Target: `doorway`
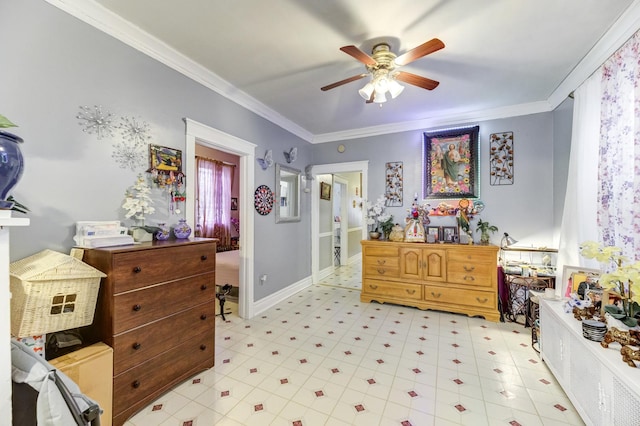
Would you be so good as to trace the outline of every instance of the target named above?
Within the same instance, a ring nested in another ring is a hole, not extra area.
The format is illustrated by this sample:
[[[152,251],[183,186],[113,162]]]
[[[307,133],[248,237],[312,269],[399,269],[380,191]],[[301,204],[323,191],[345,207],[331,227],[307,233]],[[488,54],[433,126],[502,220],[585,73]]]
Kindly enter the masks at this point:
[[[314,284],[319,282],[320,278],[320,269],[321,249],[320,236],[321,232],[320,215],[320,184],[311,185],[311,245],[312,281]],[[315,165],[310,168],[310,177],[316,182],[315,177],[324,174],[336,174],[354,172],[361,173],[362,181],[361,194],[367,194],[368,170],[368,161],[361,161],[357,162],[351,162]],[[363,225],[361,239],[367,239],[367,228]],[[365,213],[363,209],[362,213],[362,223],[365,224]],[[342,256],[348,259],[348,253],[345,252]]]
[[[254,316],[253,296],[254,284],[253,280],[254,262],[252,255],[254,251],[254,242],[251,237],[254,233],[254,220],[251,208],[252,190],[254,186],[255,144],[189,119],[184,119],[186,126],[184,163],[186,178],[186,196],[188,201],[186,205],[186,219],[192,223],[196,224],[195,185],[196,166],[195,168],[196,145],[206,146],[221,151],[230,153],[239,157],[239,215],[239,258],[238,267],[239,273],[238,282],[239,286],[238,309],[238,315],[242,318],[249,319]]]

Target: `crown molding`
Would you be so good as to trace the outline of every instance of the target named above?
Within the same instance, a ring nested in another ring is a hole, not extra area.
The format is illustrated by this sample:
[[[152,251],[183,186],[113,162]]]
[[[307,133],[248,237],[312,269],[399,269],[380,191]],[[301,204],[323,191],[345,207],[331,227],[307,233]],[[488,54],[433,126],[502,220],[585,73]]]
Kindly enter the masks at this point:
[[[299,126],[244,92],[239,90],[228,82],[199,64],[183,55],[165,43],[147,33],[101,5],[91,0],[44,0],[52,5],[145,54],[212,90],[239,105],[307,141],[311,141],[313,136],[310,132]]]
[[[467,112],[459,112],[418,120],[369,127],[315,135],[311,143],[315,144],[322,143],[376,136],[380,135],[427,129],[437,127],[454,125],[459,127],[464,123],[484,121],[519,116],[552,111],[550,104],[546,101],[530,103],[492,109]]]
[[[618,49],[640,28],[640,0],[635,0],[616,21],[570,73],[560,84],[548,99],[551,107],[555,109],[561,103],[590,76]]]
[[[511,117],[552,111],[574,90],[585,80],[640,27],[640,0],[635,0],[583,59],[561,83],[547,100],[492,109],[466,112],[462,111],[424,119],[315,135],[233,86],[228,82],[149,34],[92,0],[44,0],[52,5],[168,66],[239,105],[308,142],[314,144],[367,137],[450,125]]]

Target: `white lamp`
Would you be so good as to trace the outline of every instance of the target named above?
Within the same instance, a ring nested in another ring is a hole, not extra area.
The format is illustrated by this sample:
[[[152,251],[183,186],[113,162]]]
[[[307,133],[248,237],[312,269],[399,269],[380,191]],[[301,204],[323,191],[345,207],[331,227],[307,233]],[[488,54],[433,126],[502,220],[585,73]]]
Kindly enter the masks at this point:
[[[401,94],[404,89],[404,86],[400,85],[395,79],[391,79],[388,83],[388,90],[391,96],[391,97],[395,99],[399,94]]]
[[[362,88],[359,91],[360,96],[366,100],[369,100],[374,90],[374,85],[370,82],[369,82]]]

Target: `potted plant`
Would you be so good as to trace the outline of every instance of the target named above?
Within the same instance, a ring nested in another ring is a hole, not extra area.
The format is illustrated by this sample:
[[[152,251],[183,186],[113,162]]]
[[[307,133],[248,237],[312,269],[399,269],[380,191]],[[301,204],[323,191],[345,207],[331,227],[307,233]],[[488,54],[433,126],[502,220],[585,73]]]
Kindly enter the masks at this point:
[[[490,243],[490,236],[489,231],[494,233],[498,231],[498,229],[496,226],[492,225],[488,222],[484,221],[484,222],[480,219],[477,225],[476,232],[480,231],[481,233],[480,243],[485,245]]]

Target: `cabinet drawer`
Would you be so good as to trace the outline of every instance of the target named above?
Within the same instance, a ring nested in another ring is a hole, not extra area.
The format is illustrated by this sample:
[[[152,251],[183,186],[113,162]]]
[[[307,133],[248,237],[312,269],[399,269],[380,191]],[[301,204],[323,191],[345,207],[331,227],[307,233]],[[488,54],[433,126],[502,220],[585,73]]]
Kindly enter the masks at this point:
[[[130,251],[113,254],[111,278],[114,294],[136,289],[157,283],[183,278],[188,270],[188,275],[195,275],[215,271],[216,244],[211,244],[196,244],[184,246],[169,246],[165,248],[141,251]]]
[[[174,385],[174,381],[201,364],[208,363],[208,367],[212,367],[214,363],[214,329],[195,338],[183,343],[144,363],[120,375],[114,377],[113,390],[113,411],[116,416],[122,411],[135,407],[141,408],[149,403],[149,395],[156,395]]]
[[[215,324],[215,302],[214,300],[198,305],[193,308],[152,323],[115,337],[113,346],[114,352],[114,375],[117,375],[162,353],[174,346],[193,339],[213,328]]]
[[[497,294],[493,292],[477,291],[471,290],[429,286],[425,288],[424,300],[431,302],[443,303],[449,305],[464,305],[476,308],[491,309],[496,309],[497,305]]]
[[[397,259],[386,259],[389,260],[393,260],[390,262],[386,262],[383,264],[378,264],[367,261],[364,266],[363,271],[365,276],[381,277],[399,277],[399,268],[398,264]]]
[[[364,246],[364,253],[366,257],[372,256],[383,257],[397,257],[399,254],[399,248],[396,246],[385,246],[383,242],[380,246]]]
[[[451,250],[448,254],[448,262],[456,264],[490,264],[496,267],[497,263],[497,258],[495,252],[482,252],[473,250],[463,251],[455,251]]]
[[[186,309],[196,304],[215,299],[215,273],[208,273],[158,285],[152,286],[139,290],[114,296],[113,333],[115,335]]]
[[[418,300],[422,300],[422,285],[372,280],[366,279],[363,283],[362,291],[370,295],[377,295],[402,299]]]
[[[496,264],[487,264],[473,263],[469,262],[469,263],[460,264],[456,263],[448,263],[447,274],[449,282],[453,283],[470,285],[476,287],[480,287],[489,288],[493,287],[494,279],[493,275],[497,274]]]

